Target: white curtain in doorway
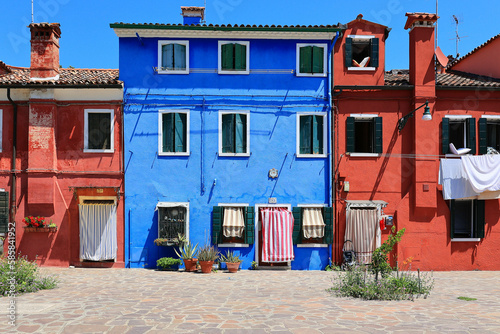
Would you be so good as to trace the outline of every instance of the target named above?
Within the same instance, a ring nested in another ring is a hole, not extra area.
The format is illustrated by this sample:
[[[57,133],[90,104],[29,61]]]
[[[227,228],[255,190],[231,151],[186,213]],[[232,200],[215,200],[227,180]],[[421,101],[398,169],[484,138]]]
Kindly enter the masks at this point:
[[[293,241],[292,237],[294,220],[292,212],[285,208],[264,208],[260,210],[262,229],[262,256],[261,260],[264,262],[281,262],[292,261],[294,258]]]
[[[112,204],[81,204],[79,207],[80,229],[80,258],[83,260],[100,261],[116,259],[117,251],[117,242],[116,205]]]
[[[381,232],[378,217],[378,208],[365,208],[361,209],[351,208],[348,212],[347,223],[344,242],[346,240],[352,240],[357,262],[366,264],[371,263],[372,255],[373,251],[381,245]]]

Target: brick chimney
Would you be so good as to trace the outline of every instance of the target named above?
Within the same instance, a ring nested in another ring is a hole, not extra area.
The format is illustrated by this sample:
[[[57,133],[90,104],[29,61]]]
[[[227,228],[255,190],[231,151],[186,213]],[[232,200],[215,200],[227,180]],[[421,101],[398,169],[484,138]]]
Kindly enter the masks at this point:
[[[60,23],[32,23],[28,26],[31,32],[31,54],[30,79],[34,81],[53,80],[58,78],[59,74],[59,39],[61,35],[60,27]]]
[[[203,19],[204,21],[204,17],[205,7],[200,7],[188,6],[190,7],[185,6],[181,6],[182,13],[181,14],[183,17],[183,24],[186,25],[192,25],[192,24],[196,25],[200,24]]]

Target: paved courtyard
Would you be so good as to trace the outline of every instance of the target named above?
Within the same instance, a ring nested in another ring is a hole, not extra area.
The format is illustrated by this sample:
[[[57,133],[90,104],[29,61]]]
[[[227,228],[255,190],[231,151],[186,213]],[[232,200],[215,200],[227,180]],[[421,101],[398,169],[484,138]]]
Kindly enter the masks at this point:
[[[331,287],[332,272],[275,271],[241,271],[235,274],[220,272],[206,275],[194,273],[169,272],[135,269],[89,269],[43,268],[43,272],[57,275],[60,281],[59,288],[21,296],[16,299],[17,311],[16,327],[7,325],[7,298],[0,298],[1,316],[0,333],[286,333],[375,333],[379,332],[432,333],[500,333],[500,272],[434,272],[435,288],[429,298],[413,301],[394,301],[390,302],[366,301],[334,297],[324,290]],[[475,297],[477,301],[461,301],[458,296]]]

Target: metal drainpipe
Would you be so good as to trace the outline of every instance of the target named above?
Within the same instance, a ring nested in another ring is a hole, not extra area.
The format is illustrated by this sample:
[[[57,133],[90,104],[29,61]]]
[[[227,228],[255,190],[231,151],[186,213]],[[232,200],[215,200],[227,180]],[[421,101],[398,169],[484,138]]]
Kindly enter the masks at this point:
[[[11,173],[11,220],[15,227],[16,209],[16,161],[17,139],[17,104],[11,99],[10,92],[10,88],[7,88],[7,97],[13,107],[13,143],[12,150]]]

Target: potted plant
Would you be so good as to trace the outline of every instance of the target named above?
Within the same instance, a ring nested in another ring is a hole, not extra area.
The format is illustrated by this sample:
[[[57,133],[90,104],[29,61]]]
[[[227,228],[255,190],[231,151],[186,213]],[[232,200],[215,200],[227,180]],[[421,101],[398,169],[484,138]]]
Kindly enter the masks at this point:
[[[229,273],[235,273],[238,271],[240,264],[242,260],[238,258],[240,257],[236,255],[235,256],[233,251],[228,250],[226,253],[221,255],[221,262],[225,262]]]
[[[175,238],[158,238],[154,240],[154,243],[158,246],[175,246],[182,247],[183,245],[187,240],[183,234],[179,233],[178,232],[178,236]]]
[[[157,266],[159,270],[168,270],[177,271],[182,261],[181,259],[175,259],[171,257],[163,257],[157,260]]]
[[[179,252],[175,251],[178,256],[184,261],[185,269],[188,272],[196,271],[197,257],[196,259],[197,252],[197,248],[198,244],[194,245],[191,242],[187,241],[181,246],[183,247],[179,247]]]
[[[51,221],[47,222],[45,217],[36,216],[26,216],[22,221],[26,226],[24,227],[26,232],[55,232],[57,229],[57,225],[50,220]]]
[[[200,264],[202,273],[210,273],[215,260],[219,257],[219,252],[215,247],[210,245],[207,245],[199,249],[198,256],[198,260]]]

